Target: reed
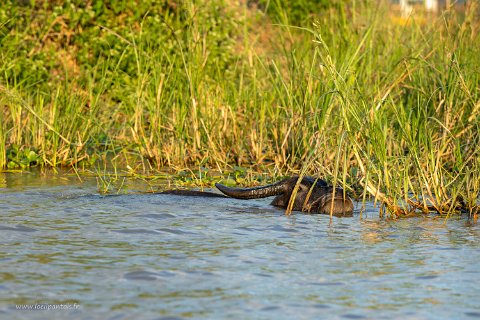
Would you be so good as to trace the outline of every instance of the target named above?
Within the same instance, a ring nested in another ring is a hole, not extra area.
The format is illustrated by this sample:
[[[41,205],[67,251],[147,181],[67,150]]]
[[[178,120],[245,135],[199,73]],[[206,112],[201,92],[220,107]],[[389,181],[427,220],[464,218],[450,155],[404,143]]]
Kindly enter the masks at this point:
[[[433,210],[449,215],[463,210],[478,213],[479,176],[480,68],[477,58],[480,54],[478,7],[473,1],[461,17],[451,9],[439,17],[402,21],[391,19],[388,9],[369,1],[353,1],[347,6],[336,2],[318,3],[318,14],[307,21],[292,7],[284,8],[281,1],[268,2],[258,1],[258,8],[231,1],[214,0],[193,2],[113,1],[112,5],[75,3],[71,5],[39,1],[22,7],[11,1],[0,8],[0,101],[2,110],[0,129],[0,167],[34,165],[88,167],[102,167],[107,158],[137,174],[166,167],[182,169],[192,168],[192,184],[210,184],[208,172],[219,171],[226,177],[235,177],[235,166],[252,168],[242,182],[255,180],[256,172],[264,172],[273,178],[294,173],[314,174],[327,178],[363,200],[370,196],[384,204],[393,216]],[[100,189],[108,191],[110,184],[106,173],[98,171]]]
[[[479,108],[478,65],[470,59],[478,52],[478,46],[473,45],[478,39],[478,27],[471,24],[472,16],[478,9],[471,6],[463,23],[456,23],[455,18],[445,16],[431,26],[409,25],[409,32],[392,24],[382,24],[376,11],[367,17],[368,24],[353,34],[350,28],[337,27],[335,34],[327,32],[318,23],[315,32],[325,77],[330,79],[339,112],[339,124],[349,139],[350,154],[348,163],[358,165],[361,186],[383,202],[392,214],[403,215],[419,210],[426,212],[431,210],[449,214],[460,208],[467,209],[472,213],[478,212],[476,187],[466,185],[472,174],[480,177],[470,169],[478,167],[479,158],[478,143]],[[328,16],[323,24],[332,25]]]

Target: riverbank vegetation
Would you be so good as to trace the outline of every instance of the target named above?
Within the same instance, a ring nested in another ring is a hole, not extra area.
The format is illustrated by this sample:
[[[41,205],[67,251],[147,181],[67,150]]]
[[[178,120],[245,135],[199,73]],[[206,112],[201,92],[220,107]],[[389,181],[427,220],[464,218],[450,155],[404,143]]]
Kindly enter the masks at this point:
[[[372,197],[384,204],[394,217],[433,210],[448,215],[460,212],[478,213],[480,188],[480,33],[479,6],[472,0],[462,14],[450,9],[438,17],[394,18],[388,8],[371,1],[298,1],[296,5],[284,6],[281,1],[173,1],[73,1],[8,1],[0,7],[0,164],[4,170],[33,166],[70,167],[77,172],[103,167],[106,162],[130,176],[153,176],[167,167],[187,174],[193,183],[211,185],[218,176],[234,183],[270,182],[283,175],[304,174],[317,175],[343,187],[360,200]]]

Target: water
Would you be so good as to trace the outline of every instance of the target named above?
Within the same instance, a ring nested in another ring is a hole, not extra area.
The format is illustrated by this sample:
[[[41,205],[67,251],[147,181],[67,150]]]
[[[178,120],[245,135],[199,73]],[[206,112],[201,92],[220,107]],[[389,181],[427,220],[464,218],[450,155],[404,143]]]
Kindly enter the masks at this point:
[[[287,218],[281,210],[271,207],[268,199],[248,200],[182,197],[170,195],[137,194],[110,196],[99,196],[94,181],[79,183],[76,178],[59,175],[42,177],[34,174],[0,174],[0,318],[13,319],[317,319],[325,318],[334,319],[471,319],[480,318],[479,296],[480,227],[464,218],[452,219],[445,225],[443,219],[432,217],[413,218],[391,221],[379,218],[377,209],[371,207],[360,217],[357,211],[352,218],[335,218],[330,222],[329,216],[297,214]],[[17,310],[18,305],[41,306],[68,306],[69,310]]]

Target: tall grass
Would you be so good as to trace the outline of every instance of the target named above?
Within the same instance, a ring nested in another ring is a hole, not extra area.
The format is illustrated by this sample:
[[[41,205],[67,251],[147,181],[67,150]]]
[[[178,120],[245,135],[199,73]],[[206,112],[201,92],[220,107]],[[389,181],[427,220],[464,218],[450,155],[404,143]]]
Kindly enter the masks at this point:
[[[299,16],[281,9],[281,2],[275,2],[276,15],[267,17],[259,1],[259,9],[232,1],[144,2],[115,1],[111,7],[101,4],[35,2],[33,6],[20,7],[11,1],[0,10],[0,104],[3,109],[0,127],[0,167],[15,166],[25,149],[37,154],[40,163],[51,166],[91,166],[108,154],[125,160],[132,168],[157,169],[164,167],[207,167],[228,172],[233,165],[248,166],[275,176],[295,173],[316,174],[342,185],[360,198],[375,196],[395,215],[403,215],[415,210],[434,210],[449,214],[463,210],[478,211],[477,199],[480,188],[479,126],[480,102],[480,49],[478,9],[472,1],[461,20],[453,10],[422,24],[413,18],[402,25],[392,22],[386,7],[377,8],[377,3],[353,1],[351,5],[326,4],[311,23],[293,27]]]
[[[334,103],[339,113],[339,125],[348,138],[346,163],[358,167],[361,186],[371,194],[380,198],[395,215],[406,214],[419,209],[425,212],[432,210],[449,214],[461,207],[477,211],[478,183],[471,183],[472,179],[480,182],[478,168],[480,161],[478,144],[479,140],[478,128],[480,123],[479,72],[480,65],[473,57],[479,54],[478,25],[471,24],[478,9],[472,4],[463,23],[459,24],[454,17],[444,16],[429,26],[420,26],[413,23],[405,27],[382,24],[379,18],[382,12],[371,12],[364,27],[353,33],[350,25],[336,25],[336,33],[326,31],[320,24],[331,25],[330,16],[318,23],[315,32],[321,64],[330,87],[335,91]]]

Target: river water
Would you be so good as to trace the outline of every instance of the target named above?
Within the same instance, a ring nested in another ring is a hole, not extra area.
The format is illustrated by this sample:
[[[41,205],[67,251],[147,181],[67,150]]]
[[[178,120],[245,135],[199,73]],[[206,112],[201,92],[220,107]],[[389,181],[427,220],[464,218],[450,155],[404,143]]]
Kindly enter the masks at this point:
[[[286,217],[283,211],[270,206],[268,199],[249,200],[185,197],[170,195],[146,194],[98,195],[96,182],[87,180],[81,183],[75,177],[60,175],[16,174],[0,173],[0,318],[13,319],[339,319],[480,319],[480,226],[463,217],[447,220],[434,216],[392,220],[379,218],[378,211],[371,203],[361,216],[357,208],[352,218],[341,218],[297,213]]]

